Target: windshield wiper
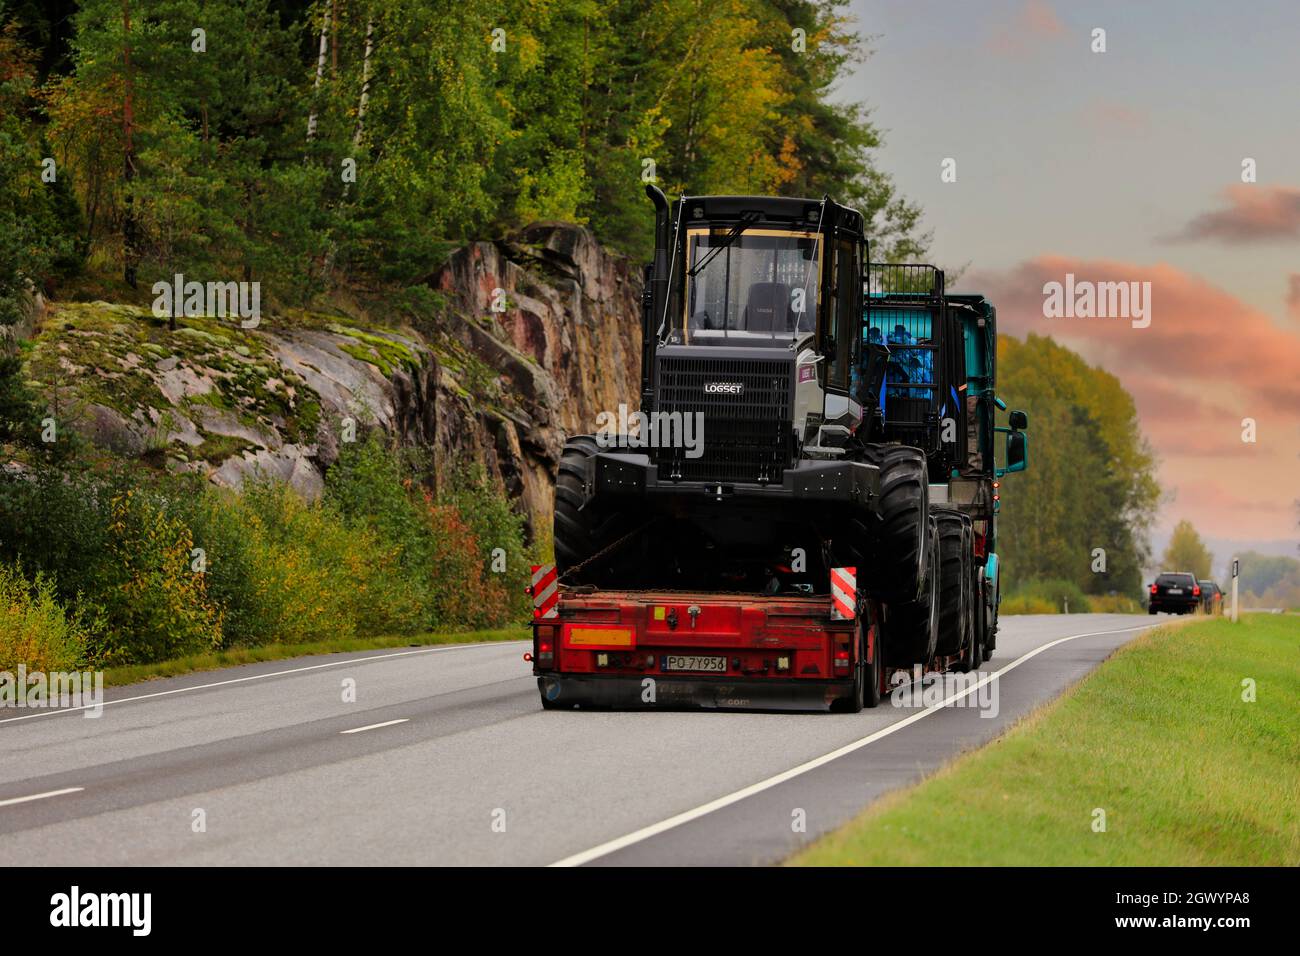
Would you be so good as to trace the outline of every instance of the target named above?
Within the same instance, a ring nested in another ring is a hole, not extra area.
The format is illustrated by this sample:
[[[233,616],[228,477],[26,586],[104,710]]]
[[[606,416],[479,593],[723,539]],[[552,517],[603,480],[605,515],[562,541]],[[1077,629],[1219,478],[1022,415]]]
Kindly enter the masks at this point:
[[[698,263],[693,269],[688,270],[687,275],[692,278],[699,274],[719,253],[730,246],[743,232],[746,228],[760,217],[759,213],[750,211],[742,214],[741,221],[726,234],[718,245],[710,247],[710,251],[703,260]]]

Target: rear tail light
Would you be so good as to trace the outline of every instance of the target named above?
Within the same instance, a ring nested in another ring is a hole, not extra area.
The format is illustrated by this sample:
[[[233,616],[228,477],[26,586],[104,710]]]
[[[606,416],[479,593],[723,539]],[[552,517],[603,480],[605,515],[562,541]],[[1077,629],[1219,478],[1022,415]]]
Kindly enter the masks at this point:
[[[1198,585],[1193,588],[1193,596],[1201,596],[1201,589]]]
[[[840,634],[835,636],[835,643],[833,651],[833,668],[838,673],[847,673],[851,665],[849,645],[849,636],[845,634]]]
[[[554,667],[554,658],[557,627],[550,625],[535,625],[535,650],[534,661],[539,669],[550,669]]]
[[[1157,594],[1157,585],[1153,584],[1150,587],[1150,593],[1153,595]]]

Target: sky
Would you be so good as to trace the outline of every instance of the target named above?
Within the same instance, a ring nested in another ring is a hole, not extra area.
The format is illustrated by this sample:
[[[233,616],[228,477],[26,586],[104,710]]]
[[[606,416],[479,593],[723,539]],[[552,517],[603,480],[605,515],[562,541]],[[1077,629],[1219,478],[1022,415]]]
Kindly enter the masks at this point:
[[[869,55],[837,89],[837,98],[866,106],[885,141],[875,158],[906,197],[922,206],[934,264],[962,272],[956,290],[984,292],[997,307],[1000,332],[1048,334],[1115,374],[1134,397],[1141,424],[1159,458],[1159,476],[1166,491],[1152,539],[1159,550],[1177,520],[1188,517],[1216,550],[1216,568],[1237,548],[1296,554],[1300,488],[1300,1],[1232,3],[1179,0],[852,0],[848,7]],[[1065,281],[1068,273],[1078,281],[1150,283],[1149,324],[1136,317],[1046,317],[1044,283]],[[1243,419],[1254,419],[1254,442],[1243,441]],[[955,160],[955,182],[942,178],[944,160]],[[1104,30],[1105,52],[1093,51],[1095,29]],[[1245,160],[1253,160],[1254,182],[1242,182]]]

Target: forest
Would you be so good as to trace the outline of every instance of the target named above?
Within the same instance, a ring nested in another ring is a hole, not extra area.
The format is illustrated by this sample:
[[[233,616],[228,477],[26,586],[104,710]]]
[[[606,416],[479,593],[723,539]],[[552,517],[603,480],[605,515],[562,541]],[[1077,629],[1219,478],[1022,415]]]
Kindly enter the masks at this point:
[[[871,160],[880,138],[863,107],[835,103],[829,92],[866,48],[836,4],[803,0],[668,0],[605,3],[545,0],[465,4],[416,0],[222,0],[86,0],[77,4],[6,0],[0,48],[0,162],[10,179],[0,212],[10,244],[6,282],[11,289],[18,273],[50,288],[86,269],[122,296],[178,273],[258,280],[272,303],[302,305],[339,287],[400,285],[420,281],[458,242],[554,218],[590,225],[600,239],[635,255],[647,253],[643,184],[653,180],[669,191],[835,195],[870,214],[878,250],[905,259],[925,251],[918,209],[904,200]]]

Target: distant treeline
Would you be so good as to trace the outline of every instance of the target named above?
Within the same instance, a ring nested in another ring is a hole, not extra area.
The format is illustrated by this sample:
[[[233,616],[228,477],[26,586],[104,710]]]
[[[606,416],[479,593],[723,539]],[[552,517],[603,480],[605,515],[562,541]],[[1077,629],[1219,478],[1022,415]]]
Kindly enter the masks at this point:
[[[1293,557],[1269,555],[1248,550],[1239,555],[1240,585],[1241,599],[1244,606],[1293,609],[1300,610],[1300,561]],[[1226,591],[1230,584],[1226,578],[1221,582]]]
[[[1160,496],[1155,457],[1140,429],[1133,399],[1116,377],[1048,338],[1030,333],[1024,341],[1001,334],[998,345],[998,393],[1029,415],[1029,469],[1004,479],[998,542],[1006,574],[1004,588],[1016,589],[1034,580],[1069,582],[1086,594],[1140,596],[1143,569],[1150,561],[1148,534]]]
[[[918,212],[871,162],[879,137],[860,106],[832,103],[830,89],[867,50],[836,3],[823,0],[645,0],[447,3],[418,0],[85,0],[77,3],[6,0],[0,14],[0,297],[25,280],[49,284],[85,265],[136,290],[178,273],[260,281],[275,302],[301,304],[334,285],[419,282],[452,245],[542,218],[586,222],[607,242],[643,256],[650,240],[643,177],[652,176],[667,192],[833,194],[870,214],[880,256],[919,253]]]

